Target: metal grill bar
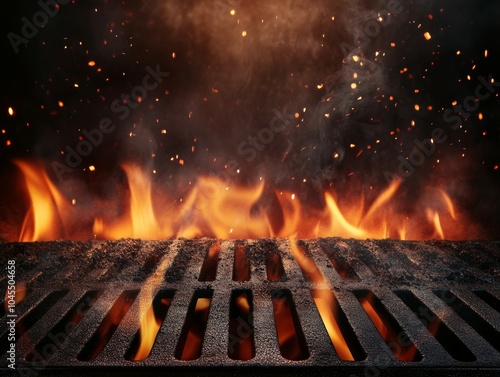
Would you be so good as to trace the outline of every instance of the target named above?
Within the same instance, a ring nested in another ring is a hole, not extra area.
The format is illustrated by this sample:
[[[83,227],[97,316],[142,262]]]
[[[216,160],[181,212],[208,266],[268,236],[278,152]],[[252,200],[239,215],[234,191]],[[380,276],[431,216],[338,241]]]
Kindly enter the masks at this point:
[[[43,375],[58,375],[63,370],[78,375],[106,373],[131,374],[139,368],[145,373],[166,368],[178,374],[222,375],[276,372],[299,376],[313,372],[363,375],[387,370],[408,375],[494,375],[500,373],[500,354],[491,341],[498,338],[500,330],[500,314],[497,309],[499,272],[500,242],[412,242],[328,239],[302,241],[305,259],[314,265],[321,278],[311,282],[291,252],[289,240],[220,241],[204,239],[195,240],[154,241],[124,240],[113,242],[61,242],[0,244],[0,262],[16,259],[19,281],[27,284],[29,295],[15,307],[22,318],[31,315],[30,327],[17,342],[18,366]],[[395,357],[353,293],[370,289],[422,354],[421,361],[403,362]],[[311,294],[315,290],[332,291],[346,319],[340,326],[349,326],[365,356],[349,362],[339,358]],[[306,342],[308,357],[303,360],[289,361],[280,354],[273,312],[273,292],[289,292]],[[251,293],[255,357],[244,361],[228,357],[231,296],[237,290]],[[207,290],[213,293],[200,357],[191,361],[178,360],[174,354],[194,295]],[[160,289],[172,292],[171,303],[148,358],[140,361],[130,361],[125,357],[151,303]],[[103,292],[55,349],[54,354],[32,364],[24,360],[37,344],[46,344],[51,331],[89,290]],[[94,359],[78,358],[117,300],[126,291],[137,291],[138,295],[120,320],[108,343]],[[408,292],[439,318],[453,337],[460,340],[475,357],[464,360],[453,358],[442,345],[443,332],[439,341],[415,312],[419,307],[405,305],[400,292]],[[285,273],[279,281],[268,280],[269,255],[279,255]],[[57,298],[47,311],[35,319],[32,314],[48,295],[68,289],[68,294]],[[244,279],[234,279],[236,245],[241,245],[238,258],[246,257]],[[459,310],[435,293],[450,291],[465,309]],[[208,249],[217,242],[221,244],[219,254],[207,264]],[[203,265],[215,267],[216,271],[210,279],[200,279]],[[471,313],[493,334],[487,335],[470,322]],[[6,375],[15,373],[7,368],[7,353],[0,358],[0,368]],[[0,340],[8,332],[5,314],[0,323]],[[6,283],[3,279],[0,289],[5,289]]]

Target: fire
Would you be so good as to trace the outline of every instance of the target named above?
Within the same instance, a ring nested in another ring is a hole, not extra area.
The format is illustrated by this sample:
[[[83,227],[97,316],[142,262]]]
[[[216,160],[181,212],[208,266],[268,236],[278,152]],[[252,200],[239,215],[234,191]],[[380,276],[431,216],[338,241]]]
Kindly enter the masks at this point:
[[[26,298],[27,294],[27,288],[25,283],[21,282],[17,284],[16,289],[14,300],[14,303],[17,304],[24,300]],[[9,299],[8,290],[7,288],[4,297],[4,308],[5,312],[8,312],[9,306]]]
[[[131,360],[138,361],[146,359],[149,355],[154,344],[159,330],[162,324],[162,319],[156,317],[153,305],[151,305],[146,312],[141,325],[139,333],[140,341],[139,348]],[[165,306],[170,306],[171,300],[167,299],[163,299],[161,304]]]
[[[336,315],[339,309],[330,286],[328,289],[315,290],[312,292],[315,303],[334,347],[338,355],[342,360],[353,361],[354,358],[348,346],[337,320]],[[305,250],[297,244],[295,240],[290,239],[290,249],[294,258],[303,272],[312,283],[329,285],[327,281],[313,261],[307,256]]]
[[[411,341],[409,345],[400,343],[401,333],[394,328],[376,309],[373,302],[373,295],[371,292],[365,297],[360,297],[359,300],[362,306],[386,343],[390,346],[391,350],[398,359],[402,361],[416,361],[420,356],[416,347]]]
[[[161,284],[165,272],[171,263],[171,258],[165,258],[157,269],[156,272],[147,279],[143,286],[143,292],[140,298],[140,305],[142,310],[146,309],[139,331],[140,342],[137,352],[133,355],[132,360],[137,361],[146,359],[150,353],[156,340],[157,335],[164,319],[162,318],[155,313],[155,308],[153,304],[154,293]],[[160,304],[164,307],[170,307],[171,300],[166,298],[162,298]]]
[[[181,360],[194,360],[200,357],[204,333],[204,329],[208,316],[211,303],[211,298],[198,298],[196,302],[193,314],[183,348],[179,358]]]
[[[251,214],[253,206],[263,194],[264,182],[252,188],[232,188],[224,185],[218,180],[211,178],[200,178],[196,186],[191,192],[180,212],[181,225],[177,235],[189,238],[210,235],[223,239],[234,238],[254,238],[269,233],[269,226],[265,218],[255,219]]]
[[[152,239],[163,238],[153,208],[153,204],[151,194],[151,180],[139,166],[132,164],[127,164],[122,166],[127,176],[130,192],[130,215],[117,223],[106,226],[101,218],[97,217],[94,223],[94,234],[100,237],[115,239],[125,237]],[[168,228],[166,232],[168,235]]]
[[[307,352],[304,345],[301,344],[299,332],[301,330],[296,327],[294,319],[294,311],[289,298],[285,296],[283,297],[276,297],[272,299],[276,330],[280,349],[282,356],[290,360],[302,360],[308,357]]]
[[[333,303],[331,291],[319,290],[315,292],[314,300],[332,342],[338,355],[341,360],[351,361],[355,360],[353,355],[347,344],[334,313],[332,310]],[[334,305],[334,310],[336,309]]]
[[[23,174],[31,201],[31,205],[26,215],[22,228],[20,236],[20,241],[53,240],[64,236],[64,225],[62,219],[61,214],[67,212],[69,207],[67,201],[43,171],[38,167],[22,161],[16,161],[16,165],[19,167]]]
[[[246,361],[252,359],[255,355],[255,348],[253,342],[253,329],[251,325],[251,305],[249,299],[250,294],[247,292],[240,292],[231,298],[231,303],[232,307],[230,313],[230,321],[229,326],[230,338],[230,343],[228,349],[229,356],[233,359]],[[242,322],[245,326],[246,332],[242,332]]]
[[[31,207],[26,215],[19,239],[23,241],[50,240],[61,238],[72,239],[88,239],[93,235],[100,239],[117,239],[125,237],[156,239],[207,237],[230,239],[276,237],[314,238],[318,237],[373,238],[379,239],[388,238],[420,240],[463,236],[456,224],[461,219],[453,204],[452,199],[442,189],[432,189],[432,197],[421,199],[410,212],[401,209],[409,206],[401,201],[399,193],[403,184],[402,180],[395,180],[376,199],[368,201],[363,197],[342,196],[330,190],[323,192],[324,209],[313,209],[295,193],[273,189],[262,180],[254,186],[230,186],[213,177],[199,177],[190,190],[183,194],[164,192],[153,183],[151,175],[138,165],[128,164],[122,166],[127,179],[128,189],[125,201],[118,199],[111,200],[106,206],[124,211],[102,212],[100,203],[82,212],[65,197],[39,166],[17,160],[17,165],[23,174],[31,203]],[[77,234],[72,230],[75,224],[93,224],[93,229],[81,230]]]

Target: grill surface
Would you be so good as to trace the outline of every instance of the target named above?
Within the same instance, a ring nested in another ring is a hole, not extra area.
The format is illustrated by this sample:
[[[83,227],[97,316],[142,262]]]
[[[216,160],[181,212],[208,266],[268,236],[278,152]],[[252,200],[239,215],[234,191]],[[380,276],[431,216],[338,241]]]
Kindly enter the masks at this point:
[[[171,241],[61,242],[11,243],[0,244],[0,260],[3,267],[13,258],[16,262],[16,282],[27,284],[27,297],[16,305],[18,317],[17,371],[7,368],[7,315],[2,304],[0,330],[1,375],[15,375],[20,372],[29,375],[134,375],[138,372],[146,376],[166,372],[178,375],[303,375],[308,373],[367,376],[384,375],[445,376],[500,375],[500,241],[453,242],[439,241],[421,242],[326,239],[299,241],[309,267],[299,266],[287,240],[228,241],[179,239]],[[159,291],[170,301],[150,355],[142,361],[130,361],[128,356],[144,315]],[[193,360],[179,360],[178,342],[185,334],[186,316],[193,308],[193,297],[209,297],[210,305],[200,356]],[[333,346],[312,295],[312,291],[334,293],[342,325],[356,361],[343,361]],[[287,360],[280,352],[273,310],[276,300],[287,298],[306,353],[301,360]],[[416,346],[419,361],[401,361],[388,345],[361,304],[363,298],[371,297],[373,306],[393,324],[397,335]],[[113,328],[107,327],[109,341],[97,355],[87,351],[97,335],[102,333],[107,314],[116,302],[123,309]],[[251,316],[245,319],[246,329],[239,328],[231,297],[243,291],[251,303]],[[254,351],[249,360],[235,360],[227,353],[232,346],[243,342],[252,339]],[[238,339],[229,336],[230,320],[236,321],[232,329],[243,330]],[[51,356],[39,362],[33,349],[40,354],[50,349]],[[439,331],[431,335],[429,322],[439,325]],[[71,317],[74,329],[61,327]],[[4,293],[8,281],[4,276],[0,282]],[[68,335],[64,339],[57,336],[65,330]],[[318,269],[323,280],[314,277]]]

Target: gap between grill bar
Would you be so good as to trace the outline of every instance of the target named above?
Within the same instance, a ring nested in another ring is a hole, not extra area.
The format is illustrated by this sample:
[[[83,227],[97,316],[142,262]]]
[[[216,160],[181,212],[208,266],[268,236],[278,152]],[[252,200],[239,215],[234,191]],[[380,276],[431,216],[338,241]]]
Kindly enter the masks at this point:
[[[496,349],[499,354],[500,352],[500,334],[493,326],[470,307],[454,292],[450,290],[434,290],[433,292],[440,298],[463,320],[485,340]]]
[[[308,245],[309,257],[314,263],[330,286],[333,286],[342,284],[343,280],[338,271],[334,267],[331,261],[325,252],[323,252],[316,242],[312,241],[306,245]],[[330,265],[330,268],[326,267]]]
[[[478,297],[472,292],[468,290],[453,290],[454,293],[465,303],[476,312],[487,322],[492,326],[500,333],[500,313],[495,310],[489,305]]]
[[[39,342],[46,336],[51,333],[51,330],[63,319],[64,315],[74,307],[86,294],[89,290],[82,288],[71,290],[71,291],[53,306],[44,316],[40,318],[30,331],[27,332],[23,337],[18,340],[18,346],[19,354],[24,356],[28,355]],[[61,346],[54,341],[50,343],[57,347],[57,352],[69,345],[68,338],[74,329],[67,333],[65,332],[68,336]],[[58,334],[51,334],[55,336]]]
[[[78,327],[71,333],[66,342],[67,346],[63,347],[54,357],[50,362],[58,365],[66,365],[69,363],[77,365],[90,365],[92,362],[76,360],[81,351],[90,340],[116,301],[122,294],[124,289],[109,288],[104,290],[102,294],[98,300],[86,314],[81,321]]]
[[[500,299],[494,294],[489,290],[479,289],[481,290],[474,290],[474,294],[490,306],[499,313],[500,313]]]
[[[228,349],[228,338],[227,334],[229,326],[229,303],[231,295],[231,290],[230,288],[233,274],[234,252],[235,246],[233,242],[225,241],[221,243],[216,279],[213,285],[214,289],[202,350],[202,356],[223,361],[228,359],[227,351]],[[221,329],[225,332],[221,335]]]
[[[157,288],[151,291],[142,289],[138,294],[128,312],[120,323],[114,334],[106,346],[94,361],[97,363],[109,360],[123,360],[125,363],[125,355],[133,339],[141,324],[141,320],[149,308],[154,298],[160,290]]]
[[[437,315],[441,318],[444,323],[449,327],[474,354],[477,359],[476,363],[487,364],[494,366],[498,361],[499,355],[495,349],[484,339],[478,334],[448,306],[430,290],[413,290],[413,293]],[[462,364],[460,362],[454,361],[458,365]]]
[[[212,305],[213,289],[199,289],[194,292],[188,309],[188,313],[185,319],[180,338],[178,339],[174,355],[177,360],[182,361],[195,361],[200,360],[202,356],[206,331],[208,319]]]
[[[47,296],[52,290],[48,292],[46,289],[36,289],[29,294],[24,300],[16,304],[16,312],[23,315],[33,308],[43,300],[43,298]],[[0,337],[4,336],[7,330],[7,320],[0,322]],[[2,291],[2,295],[5,294],[5,290]],[[18,319],[21,317],[19,315]]]
[[[224,365],[238,365],[237,361],[231,360],[227,357],[227,345],[216,351],[212,346],[222,339],[227,342],[228,320],[218,321],[220,316],[214,308],[227,306],[219,312],[226,318],[229,313],[229,303],[232,290],[238,287],[250,287],[254,300],[256,357],[247,365],[269,364],[269,355],[277,352],[277,357],[271,359],[273,366],[283,366],[289,364],[280,356],[275,335],[274,321],[270,293],[270,289],[286,288],[292,291],[294,302],[311,356],[306,361],[294,362],[298,365],[329,365],[338,361],[310,294],[310,283],[304,280],[303,275],[296,263],[288,254],[286,241],[279,243],[288,280],[283,282],[270,282],[258,279],[259,274],[265,273],[265,267],[261,264],[257,270],[251,255],[251,282],[232,282],[232,270],[234,254],[234,245],[232,241],[223,241],[215,282],[198,282],[200,264],[197,253],[190,263],[182,280],[173,284],[169,284],[162,280],[162,288],[187,287],[184,297],[177,292],[158,337],[157,343],[153,348],[153,354],[142,364],[147,365],[169,364],[174,366],[184,364],[176,359],[171,360],[179,337],[180,330],[186,318],[186,310],[196,289],[211,286],[214,290],[214,300],[210,310],[201,359],[193,362],[188,365],[209,365],[216,360],[223,360]],[[335,293],[368,356],[367,363],[380,360],[375,358],[380,352],[380,347],[370,339],[373,334],[378,335],[370,320],[363,325],[362,310],[359,303],[347,289],[358,287],[371,288],[369,282],[363,281],[346,284],[337,276],[335,271],[327,267],[328,259],[323,253],[316,250],[316,241],[307,242],[313,260],[327,281],[333,285],[342,285],[342,290]],[[431,355],[429,359],[425,358],[421,365],[462,365],[453,360],[449,363],[434,350],[435,338],[425,339],[418,338],[421,332],[428,333],[424,326],[416,319],[411,311],[387,287],[374,290],[425,356]],[[54,365],[64,365],[73,364],[77,366],[105,365],[129,365],[124,362],[123,356],[139,325],[138,316],[130,309],[108,345],[98,358],[92,362],[74,362],[57,354]],[[485,340],[480,337],[449,309],[446,313],[456,325],[453,329],[475,353]],[[492,312],[497,313],[472,293],[464,290],[452,291],[471,304],[471,308],[485,315]],[[86,315],[77,329],[82,336],[88,333],[79,328],[86,322],[87,329],[98,326],[107,312],[96,311],[94,306],[92,316]],[[110,286],[118,296],[123,290],[141,286],[139,284],[133,285],[129,278],[125,286],[112,283]],[[67,344],[73,339],[80,339],[72,334],[63,347],[66,354],[75,355],[82,348]],[[494,367],[498,362],[498,353],[482,358],[479,363],[488,363]],[[160,347],[160,337],[164,340],[168,332],[177,334],[169,336],[172,340],[172,346]],[[31,330],[35,334],[51,326],[44,322],[35,324]],[[441,305],[431,290],[423,289],[418,295],[434,297],[434,305]],[[179,324],[177,329],[170,318],[177,303]],[[51,311],[64,311],[62,300]],[[471,339],[468,334],[461,336],[462,332],[471,333],[476,344],[475,348],[471,346]],[[427,300],[418,297],[437,314],[439,313]],[[139,265],[126,269],[122,269],[122,273],[138,270]],[[259,316],[268,318],[259,328]],[[402,365],[396,361],[389,360],[386,365]],[[106,300],[103,295],[97,305],[106,306],[101,303]],[[421,346],[422,341],[430,348],[426,351]],[[34,292],[25,300],[19,306],[29,301]],[[121,344],[121,348],[114,348],[113,343]],[[135,324],[128,330],[131,318]],[[267,305],[269,310],[264,312],[260,310]],[[125,347],[119,340],[127,340]],[[441,284],[438,289],[449,289]],[[490,352],[487,347],[479,352]],[[311,322],[320,322],[311,326],[307,328]],[[133,305],[138,307],[138,297]],[[315,346],[314,342],[319,342],[320,347]],[[75,291],[71,291],[70,295],[76,295]],[[308,318],[316,316],[316,321]],[[88,330],[90,337],[94,331]],[[73,304],[68,303],[66,310]],[[92,289],[99,288],[93,284]],[[92,318],[93,325],[87,317]],[[111,300],[109,306],[115,301]],[[387,347],[383,341],[382,346]]]
[[[429,362],[448,365],[456,362],[444,349],[434,337],[429,333],[427,329],[409,308],[396,296],[394,292],[388,289],[374,289],[373,291],[402,328],[405,333],[415,345],[422,356],[422,361],[418,361],[413,363],[425,362]]]
[[[310,292],[307,290],[303,290],[294,292],[293,299],[297,313],[310,355],[308,361],[313,363],[321,361],[334,365],[339,363],[339,359],[329,337]]]
[[[164,254],[160,259],[152,274],[140,285],[141,289],[133,304],[111,339],[109,343],[97,358],[97,361],[102,360],[121,359],[125,362],[125,355],[137,331],[140,327],[144,316],[149,309],[154,299],[161,288],[165,286],[164,277],[166,272],[171,266],[178,253],[179,242],[175,241],[164,250]],[[166,317],[162,324],[162,328],[166,321]],[[125,350],[122,346],[126,345]],[[177,298],[175,294],[174,300]]]
[[[151,364],[163,364],[165,363],[172,364],[178,363],[174,356],[175,349],[180,338],[181,334],[192,298],[195,291],[191,289],[178,289],[176,293],[167,314],[163,324],[158,333],[155,344],[148,358],[140,363]]]
[[[387,356],[377,361],[383,360],[388,365],[394,365],[396,361],[392,356],[391,350],[389,350],[371,321],[352,292],[346,291],[340,291],[334,290],[335,295],[355,334],[362,348],[366,355],[366,359],[362,361],[369,365],[374,363],[380,355],[381,350]]]
[[[282,259],[282,263],[287,277],[289,281],[297,285],[308,286],[308,282],[297,262],[293,257],[289,249],[291,241],[286,240],[282,243],[279,243],[278,246],[279,253]]]
[[[256,287],[267,281],[266,256],[268,252],[265,248],[261,248],[258,241],[251,241],[246,244],[250,265],[250,276],[249,287]]]

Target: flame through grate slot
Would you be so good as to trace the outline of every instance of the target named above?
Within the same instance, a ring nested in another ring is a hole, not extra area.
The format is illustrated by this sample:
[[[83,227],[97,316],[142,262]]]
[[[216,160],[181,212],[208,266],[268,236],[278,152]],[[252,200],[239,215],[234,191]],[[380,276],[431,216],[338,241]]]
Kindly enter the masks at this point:
[[[27,362],[42,361],[48,356],[52,356],[64,343],[74,327],[76,327],[86,313],[96,301],[103,292],[97,291],[89,291],[73,306],[57,325],[53,327],[45,337],[34,347],[33,351],[26,356]]]
[[[82,350],[78,356],[78,359],[82,361],[87,361],[94,360],[105,347],[120,324],[121,321],[129,309],[138,293],[137,291],[124,291],[116,301],[90,340]]]
[[[171,290],[166,291],[161,291],[157,294],[142,321],[140,330],[136,334],[125,356],[126,360],[137,361],[143,360],[148,357],[155,342],[159,330],[164,321],[170,307],[175,292]],[[147,332],[141,330],[146,328],[150,331]]]
[[[299,241],[281,239],[234,241],[181,239],[171,241],[59,242],[16,244],[2,244],[1,261],[14,258],[18,264],[17,280],[28,295],[16,304],[18,315],[16,327],[18,367],[28,373],[35,370],[41,375],[60,375],[61,370],[73,375],[103,374],[132,375],[134,371],[153,372],[159,366],[179,375],[283,374],[302,375],[313,373],[357,376],[390,373],[403,375],[498,375],[500,371],[500,296],[498,271],[486,272],[487,259],[500,257],[500,242],[473,242],[474,252],[489,251],[474,258],[482,260],[481,269],[458,256],[471,242],[416,242],[327,239]],[[0,331],[1,370],[4,375],[15,375],[7,366],[8,336],[7,312],[4,307]],[[36,266],[22,261],[35,250],[44,260]],[[55,273],[51,259],[67,262]],[[87,250],[84,255],[75,254],[74,250]],[[132,251],[135,258],[126,258]]]

